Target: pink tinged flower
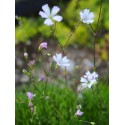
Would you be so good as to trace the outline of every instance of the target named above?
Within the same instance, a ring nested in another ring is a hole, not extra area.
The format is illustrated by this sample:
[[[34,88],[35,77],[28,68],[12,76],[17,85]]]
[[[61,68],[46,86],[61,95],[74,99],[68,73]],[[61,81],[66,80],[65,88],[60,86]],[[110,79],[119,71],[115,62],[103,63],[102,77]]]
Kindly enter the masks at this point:
[[[48,5],[49,4],[46,4],[42,6],[42,10],[44,11],[40,11],[39,14],[42,18],[45,18],[44,24],[48,25],[49,26],[53,25],[54,24],[53,21],[55,21],[59,22],[63,19],[62,16],[57,15],[57,14],[60,10],[61,9],[57,6],[54,6],[51,11]]]
[[[31,99],[37,95],[35,94],[34,94],[31,92],[27,92],[27,96],[29,100],[33,100]]]
[[[90,24],[94,22],[94,13],[92,11],[91,13],[89,9],[85,9],[85,10],[80,11],[80,17],[82,22],[88,24]]]
[[[39,49],[40,50],[44,48],[47,49],[47,42],[44,42],[40,44]]]
[[[57,54],[53,56],[53,58],[57,64],[59,66],[63,67],[66,66],[64,67],[70,66],[69,59],[68,60],[66,56],[64,57],[63,58],[61,53],[59,54]]]
[[[81,112],[80,109],[78,109],[75,114],[76,116],[80,116],[85,112]]]
[[[46,79],[45,76],[41,75],[38,81],[42,81]]]

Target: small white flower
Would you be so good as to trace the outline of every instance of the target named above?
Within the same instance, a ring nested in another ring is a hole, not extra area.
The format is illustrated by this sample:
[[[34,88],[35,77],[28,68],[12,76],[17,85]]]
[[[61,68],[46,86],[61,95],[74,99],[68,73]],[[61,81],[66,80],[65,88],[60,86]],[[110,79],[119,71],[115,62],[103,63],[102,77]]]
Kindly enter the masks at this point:
[[[53,56],[53,58],[56,62],[58,66],[64,67],[65,65],[65,67],[70,66],[69,60],[68,60],[66,56],[64,57],[63,58],[61,53],[59,54],[57,54]]]
[[[88,24],[90,24],[94,22],[94,13],[92,11],[91,13],[89,9],[85,9],[85,10],[80,11],[80,17],[82,22]]]
[[[42,6],[42,10],[44,11],[40,11],[39,14],[42,18],[45,18],[44,24],[48,25],[49,26],[53,25],[53,23],[54,25],[53,20],[59,22],[63,19],[62,16],[57,15],[57,14],[60,10],[61,9],[57,6],[54,6],[50,12],[50,8],[49,8],[48,4],[46,4]]]
[[[84,76],[83,78],[82,76],[80,82],[84,83],[82,84],[82,88],[87,88],[85,87],[91,88],[91,86],[97,82],[98,74],[95,72],[91,73],[88,71],[87,71]]]

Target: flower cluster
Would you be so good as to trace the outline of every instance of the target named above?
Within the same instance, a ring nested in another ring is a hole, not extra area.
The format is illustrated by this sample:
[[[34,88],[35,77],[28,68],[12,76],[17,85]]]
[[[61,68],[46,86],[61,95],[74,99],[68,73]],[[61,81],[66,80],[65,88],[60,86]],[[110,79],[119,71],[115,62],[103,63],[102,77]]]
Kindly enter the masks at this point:
[[[82,76],[80,82],[82,82],[82,88],[87,88],[85,87],[91,88],[92,85],[97,83],[98,74],[96,72],[90,73],[88,70],[83,77]]]

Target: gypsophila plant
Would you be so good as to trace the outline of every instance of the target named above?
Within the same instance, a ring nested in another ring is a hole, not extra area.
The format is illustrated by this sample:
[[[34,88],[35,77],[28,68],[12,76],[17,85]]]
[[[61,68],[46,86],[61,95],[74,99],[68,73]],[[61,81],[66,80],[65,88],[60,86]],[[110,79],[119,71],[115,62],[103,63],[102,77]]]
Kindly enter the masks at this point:
[[[95,123],[99,121],[93,121],[94,119],[89,120],[91,119],[86,120],[84,117],[85,117],[87,113],[84,105],[80,103],[80,99],[83,98],[82,94],[87,91],[92,91],[95,96],[99,97],[99,99],[94,99],[96,100],[98,104],[96,108],[100,110],[104,109],[104,104],[99,87],[98,87],[100,83],[99,78],[99,74],[97,73],[96,66],[96,57],[95,59],[96,48],[95,50],[96,39],[98,36],[99,26],[101,14],[102,6],[102,0],[100,0],[100,8],[98,18],[97,22],[96,20],[95,22],[94,17],[95,17],[94,12],[89,11],[92,9],[84,9],[84,8],[78,13],[79,17],[78,21],[75,25],[66,41],[64,41],[65,45],[62,45],[60,41],[57,40],[56,33],[56,27],[57,27],[56,23],[59,22],[61,23],[63,21],[63,17],[57,14],[61,9],[61,8],[57,6],[53,6],[51,10],[48,4],[43,5],[42,7],[42,11],[39,11],[39,15],[41,16],[41,20],[44,20],[43,24],[40,25],[46,25],[50,27],[50,31],[52,35],[53,39],[54,37],[60,49],[60,52],[55,52],[54,49],[51,53],[48,49],[52,47],[47,42],[43,41],[41,43],[38,47],[38,51],[39,55],[42,55],[37,59],[31,60],[30,57],[30,53],[24,52],[24,59],[26,60],[27,64],[27,68],[23,70],[24,75],[28,76],[30,80],[30,84],[32,85],[34,89],[30,89],[24,93],[23,97],[27,96],[27,99],[23,99],[21,100],[19,96],[17,97],[18,103],[22,103],[22,104],[26,105],[30,119],[27,120],[30,121],[26,124],[31,125],[31,124],[36,125],[43,125],[41,124],[50,125],[86,125],[95,125],[97,124]],[[77,91],[75,92],[71,91],[71,88],[69,84],[68,75],[68,69],[71,65],[71,57],[68,56],[65,50],[72,37],[77,29],[81,25],[88,25],[88,27],[90,27],[93,34],[93,71],[85,71],[85,75],[77,76],[78,78],[79,76],[79,86]],[[60,89],[59,87],[55,88],[57,89],[52,91],[50,86],[51,82],[55,84],[59,82],[57,77],[55,76],[60,76],[61,78],[62,76],[64,89],[67,91],[60,93],[58,93]],[[41,65],[40,69],[42,72],[38,78],[33,74],[37,74],[35,68],[35,67],[38,62]],[[55,102],[57,101],[56,95],[60,94],[61,95],[63,94],[65,96],[59,99],[58,97],[59,103]],[[44,120],[39,117],[45,118],[44,115],[45,115],[48,114],[48,120]],[[97,29],[93,29],[92,23],[95,23]],[[62,106],[65,110],[66,108],[67,113],[62,112]],[[49,61],[49,65],[48,66],[46,62],[46,57]],[[57,91],[57,92],[54,96],[53,91]],[[61,77],[61,75],[62,74],[57,72],[59,71],[63,73]],[[42,116],[39,115],[42,110]],[[50,122],[49,120],[50,116],[52,118]],[[67,101],[67,104],[63,103],[63,102]],[[60,0],[60,6],[61,4],[62,0],[61,2]],[[71,99],[73,101],[70,101],[70,97]],[[42,86],[40,87],[37,86]],[[75,93],[73,94],[70,93]]]

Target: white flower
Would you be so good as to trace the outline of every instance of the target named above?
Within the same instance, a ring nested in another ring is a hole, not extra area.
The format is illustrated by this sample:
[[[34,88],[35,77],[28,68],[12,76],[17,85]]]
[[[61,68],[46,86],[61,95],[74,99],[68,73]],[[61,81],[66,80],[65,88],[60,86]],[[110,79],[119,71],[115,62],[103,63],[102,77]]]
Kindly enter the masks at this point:
[[[87,71],[84,76],[83,78],[82,76],[80,82],[84,83],[82,84],[82,88],[87,88],[85,87],[91,88],[91,86],[97,82],[98,74],[95,72],[91,73],[88,71]]]
[[[63,58],[61,53],[59,54],[57,54],[53,56],[53,59],[56,61],[57,65],[62,67],[65,66],[65,67],[70,66],[69,60],[68,60],[66,56],[64,57]]]
[[[60,10],[61,9],[57,6],[54,6],[50,12],[50,8],[49,8],[48,4],[46,4],[42,6],[42,10],[44,11],[40,11],[39,14],[42,18],[45,18],[44,24],[48,25],[49,26],[53,25],[54,24],[53,21],[54,20],[58,22],[59,22],[63,19],[62,16],[57,15],[57,14]]]
[[[94,13],[92,11],[91,13],[89,9],[85,9],[85,10],[80,11],[80,17],[82,22],[88,24],[90,24],[94,22]]]

